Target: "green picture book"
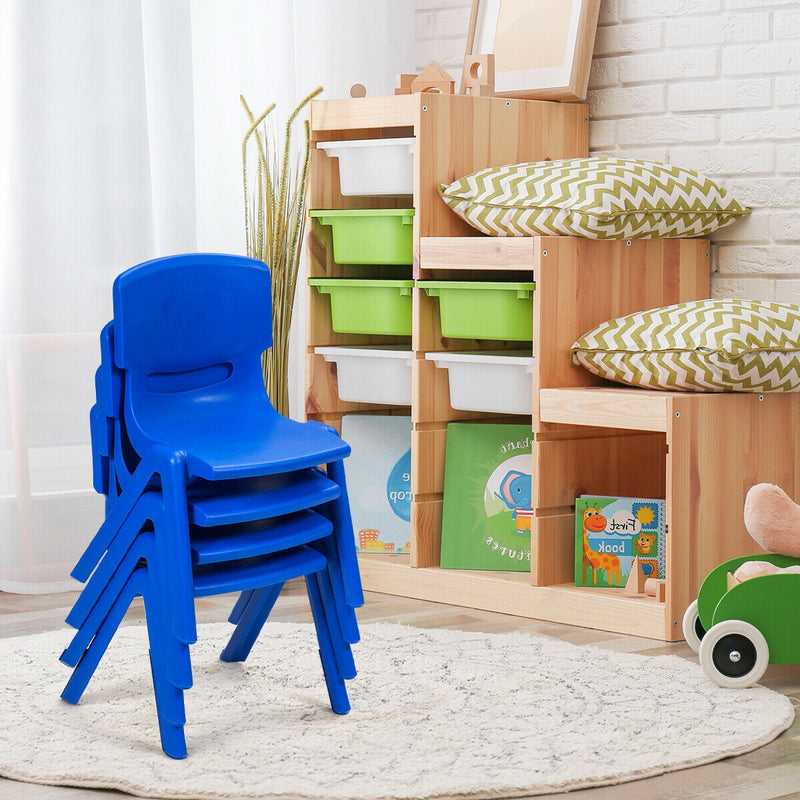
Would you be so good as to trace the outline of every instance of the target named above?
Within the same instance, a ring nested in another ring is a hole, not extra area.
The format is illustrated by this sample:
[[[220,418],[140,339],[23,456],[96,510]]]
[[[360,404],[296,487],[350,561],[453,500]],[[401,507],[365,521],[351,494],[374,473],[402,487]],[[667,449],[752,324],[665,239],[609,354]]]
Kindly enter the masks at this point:
[[[530,571],[531,533],[531,428],[526,425],[471,423],[452,423],[447,426],[442,529],[441,566],[447,568],[522,571]]]
[[[575,502],[575,582],[577,586],[625,587],[636,557],[646,578],[665,578],[665,503],[664,499],[636,498],[615,498],[591,496],[581,496]]]

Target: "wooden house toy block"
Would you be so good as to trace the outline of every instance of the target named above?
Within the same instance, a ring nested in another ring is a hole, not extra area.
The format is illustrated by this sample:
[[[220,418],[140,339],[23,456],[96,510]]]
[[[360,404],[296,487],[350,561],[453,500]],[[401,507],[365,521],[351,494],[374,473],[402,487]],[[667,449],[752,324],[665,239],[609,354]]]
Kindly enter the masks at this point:
[[[455,82],[445,70],[436,62],[432,61],[410,84],[410,89],[411,93],[425,92],[439,92],[443,94],[454,94]]]
[[[470,55],[465,59],[460,90],[462,94],[481,96],[494,96],[495,75],[494,54]]]

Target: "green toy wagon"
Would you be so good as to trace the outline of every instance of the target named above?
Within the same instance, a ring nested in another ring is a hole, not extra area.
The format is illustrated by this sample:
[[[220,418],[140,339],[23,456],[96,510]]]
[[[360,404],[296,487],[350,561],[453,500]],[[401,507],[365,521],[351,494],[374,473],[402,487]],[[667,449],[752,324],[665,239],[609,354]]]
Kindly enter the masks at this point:
[[[683,631],[686,641],[699,656],[700,663],[707,675],[721,687],[744,688],[759,682],[769,664],[800,664],[800,615],[796,612],[800,598],[800,573],[780,573],[756,576],[728,587],[728,573],[733,574],[739,566],[748,561],[765,561],[781,568],[800,564],[800,559],[774,554],[760,554],[756,556],[740,557],[724,562],[708,573],[699,590],[697,599],[688,606],[683,619]]]

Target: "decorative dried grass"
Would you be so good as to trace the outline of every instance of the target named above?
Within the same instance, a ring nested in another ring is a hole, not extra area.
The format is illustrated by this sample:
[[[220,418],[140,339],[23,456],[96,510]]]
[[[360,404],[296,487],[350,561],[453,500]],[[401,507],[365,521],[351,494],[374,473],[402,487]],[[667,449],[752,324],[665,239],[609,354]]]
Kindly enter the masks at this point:
[[[308,120],[304,121],[304,146],[298,157],[292,150],[293,124],[306,105],[323,90],[319,86],[300,102],[286,122],[281,148],[276,136],[268,136],[266,119],[275,107],[274,102],[256,118],[242,95],[240,100],[251,124],[242,141],[242,163],[247,255],[261,260],[270,268],[272,295],[272,326],[273,346],[262,355],[262,369],[268,394],[277,412],[289,416],[288,374],[289,338],[306,212],[305,206],[310,152],[310,130]],[[253,142],[255,146],[255,187],[251,190],[248,179],[249,156],[253,154]]]

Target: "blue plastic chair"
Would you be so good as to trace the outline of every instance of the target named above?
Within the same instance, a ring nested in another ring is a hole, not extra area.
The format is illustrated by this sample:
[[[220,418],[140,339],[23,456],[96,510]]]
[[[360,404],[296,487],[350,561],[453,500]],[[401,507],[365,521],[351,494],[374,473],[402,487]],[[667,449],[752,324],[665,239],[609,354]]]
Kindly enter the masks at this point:
[[[315,468],[290,474],[280,479],[281,492],[291,491],[289,496],[275,496],[277,476],[255,479],[243,479],[213,484],[198,482],[189,488],[190,520],[203,525],[215,525],[258,518],[324,504],[322,511],[337,522],[337,529],[346,533],[322,544],[329,562],[329,574],[341,625],[351,643],[358,641],[358,629],[353,609],[364,602],[352,538],[347,533],[351,528],[349,517],[342,519],[342,508],[347,512],[347,505],[335,502],[340,496],[340,485],[323,479]],[[96,373],[97,401],[90,413],[95,471],[94,484],[97,491],[107,496],[107,510],[113,503],[120,490],[131,479],[131,467],[138,464],[138,458],[128,443],[124,423],[121,418],[124,374],[113,362],[114,322],[107,324],[101,333],[101,364]],[[72,574],[78,580],[85,581],[102,553],[109,547],[110,533],[118,523],[119,515],[112,515],[86,550]],[[204,502],[201,514],[196,514],[197,497],[207,498],[215,487],[223,487],[228,496],[226,500],[216,502],[215,512]],[[230,621],[238,624],[240,604],[234,609]],[[340,483],[344,487],[344,478],[339,465],[335,464],[331,467],[341,473]],[[68,619],[72,624],[81,624],[74,612]],[[339,544],[346,551],[342,559]]]
[[[261,369],[261,352],[271,345],[270,326],[264,322],[265,309],[271,309],[269,269],[260,261],[234,256],[193,254],[150,261],[126,271],[114,282],[114,360],[125,373],[124,412],[126,431],[134,450],[141,455],[156,443],[187,453],[188,484],[199,478],[214,481],[280,473],[326,464],[329,477],[342,488],[342,496],[334,509],[341,522],[334,527],[343,574],[356,577],[358,570],[342,462],[350,449],[330,427],[313,422],[299,423],[276,414],[265,391]],[[363,604],[363,593],[356,579],[345,582],[346,601],[354,608]],[[178,635],[191,639],[196,635],[191,617],[177,619]],[[185,573],[175,579],[189,580]]]
[[[107,517],[72,574],[87,584],[67,620],[78,629],[62,660],[75,668],[64,698],[76,703],[135,594],[145,595],[154,684],[165,752],[178,758],[184,755],[182,690],[192,685],[188,647],[196,638],[193,597],[217,591],[243,590],[230,618],[237,626],[221,657],[226,661],[246,658],[283,585],[275,560],[295,558],[293,578],[305,574],[331,705],[340,714],[349,709],[344,680],[356,675],[350,645],[359,639],[354,609],[363,603],[342,463],[349,450],[333,429],[314,423],[297,423],[279,416],[268,401],[261,377],[260,353],[269,342],[269,273],[263,263],[233,256],[193,255],[156,260],[131,269],[115,281],[115,319],[101,334],[101,365],[96,377],[97,402],[91,412],[95,488],[107,496]]]

